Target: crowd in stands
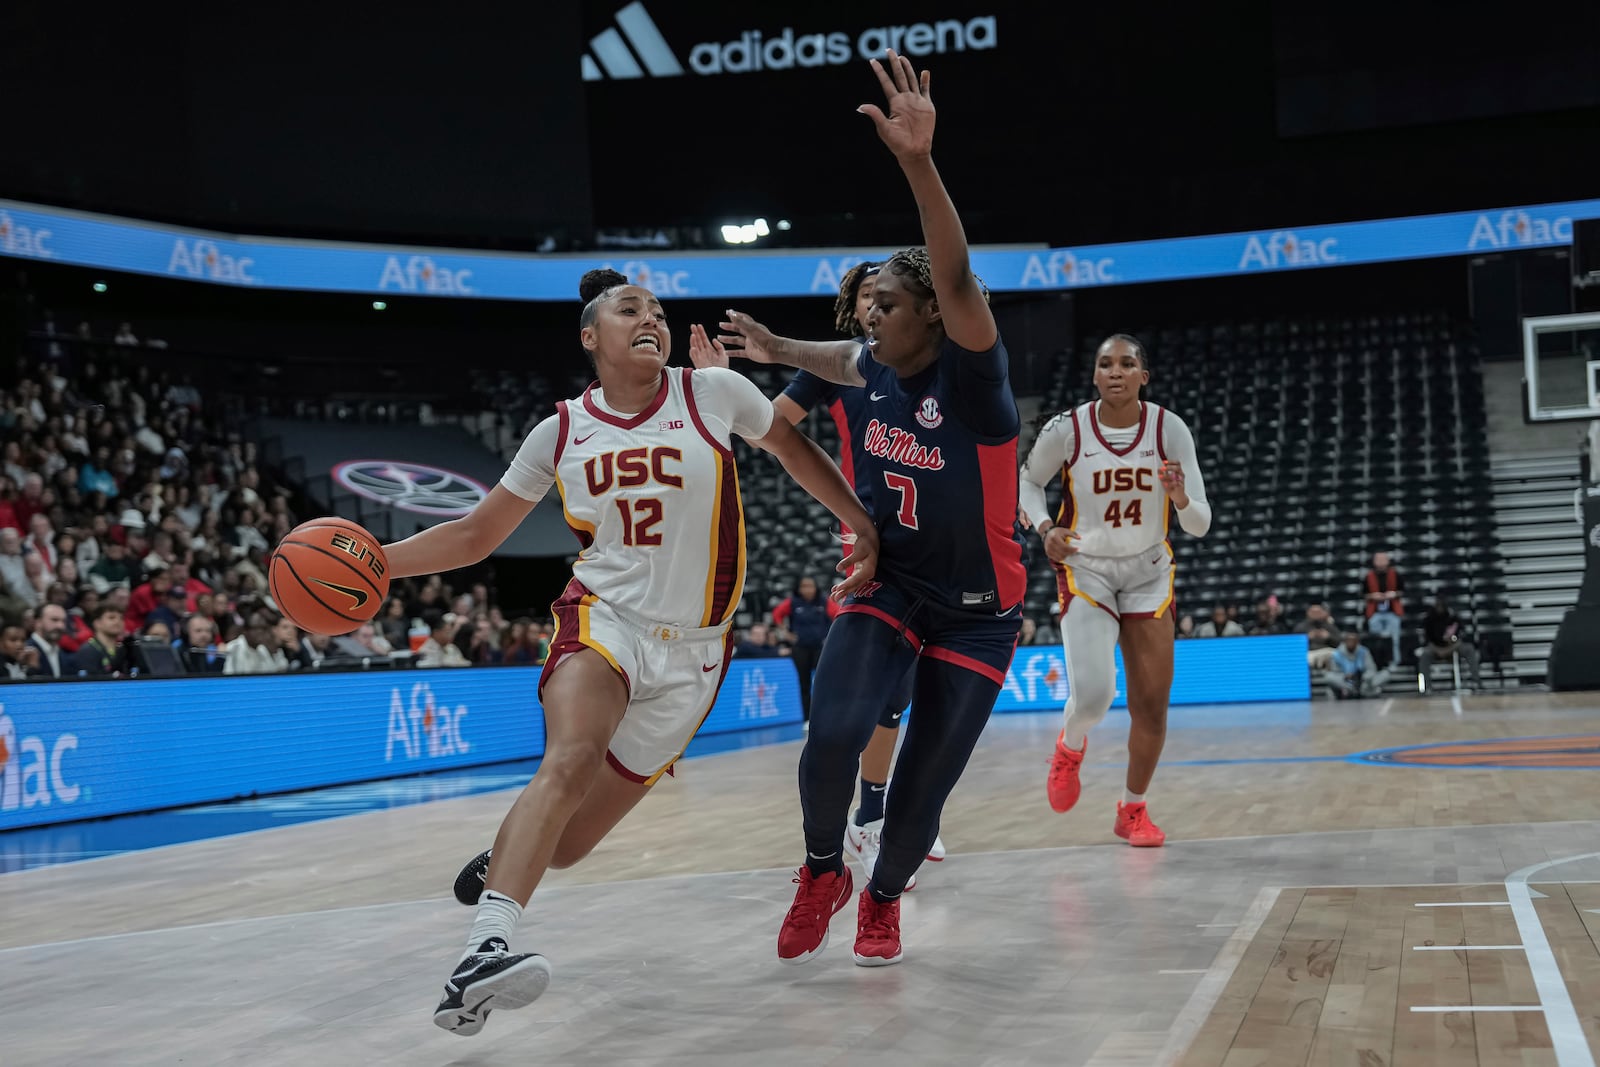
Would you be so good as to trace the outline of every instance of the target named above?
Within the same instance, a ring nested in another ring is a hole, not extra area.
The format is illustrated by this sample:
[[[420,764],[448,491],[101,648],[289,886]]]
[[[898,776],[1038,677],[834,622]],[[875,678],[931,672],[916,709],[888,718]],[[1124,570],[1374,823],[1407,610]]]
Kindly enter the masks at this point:
[[[160,371],[160,343],[141,342],[131,324],[123,323],[101,341],[87,323],[60,337],[48,319],[40,343],[0,377],[0,680],[131,675],[152,666],[141,648],[157,643],[173,648],[180,669],[196,673],[260,673],[314,668],[330,657],[356,660],[409,654],[419,666],[539,664],[548,653],[551,624],[526,618],[507,620],[482,584],[458,594],[438,577],[396,583],[379,618],[345,637],[305,635],[274,608],[265,578],[269,551],[300,520],[293,495],[258,464],[256,446],[231,429],[188,378]]]

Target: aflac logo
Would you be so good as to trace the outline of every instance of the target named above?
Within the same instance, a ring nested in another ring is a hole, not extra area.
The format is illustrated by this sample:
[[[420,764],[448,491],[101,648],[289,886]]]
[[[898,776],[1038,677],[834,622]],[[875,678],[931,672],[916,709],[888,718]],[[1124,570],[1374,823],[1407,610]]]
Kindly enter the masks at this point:
[[[847,256],[836,259],[820,259],[814,272],[810,287],[810,292],[832,294],[838,291],[843,277],[849,270],[861,263],[866,261],[866,257],[858,256]]]
[[[206,239],[187,240],[180,237],[175,240],[168,267],[168,274],[184,273],[187,277],[240,284],[257,284],[259,280],[250,273],[255,261],[248,257],[234,257],[222,252],[214,242]]]
[[[461,726],[469,710],[463,704],[452,710],[447,706],[437,706],[430,685],[426,683],[417,683],[411,687],[409,705],[403,702],[400,687],[392,689],[386,741],[385,762],[393,762],[398,744],[403,759],[410,760],[465,754],[470,751],[470,745],[462,735]]]
[[[1320,241],[1302,239],[1290,231],[1277,231],[1264,238],[1255,234],[1248,238],[1239,265],[1240,270],[1297,266],[1321,265],[1340,261],[1340,257],[1336,250],[1337,238],[1326,238]]]
[[[1115,281],[1114,260],[1110,257],[1095,259],[1080,257],[1069,249],[1057,249],[1046,255],[1032,254],[1027,261],[1020,284],[1022,288],[1037,287],[1080,287],[1107,284]]]
[[[1566,216],[1550,219],[1531,217],[1525,210],[1504,211],[1496,221],[1488,213],[1477,216],[1468,244],[1469,250],[1485,247],[1494,248],[1556,244],[1571,244],[1573,218]]]
[[[684,296],[692,294],[689,272],[682,270],[655,270],[645,261],[636,260],[623,263],[619,269],[610,263],[601,264],[601,269],[617,269],[629,279],[631,283],[648,289],[658,296]]]
[[[430,256],[416,255],[404,258],[392,255],[387,258],[378,286],[381,291],[393,289],[415,293],[470,294],[475,292],[468,280],[473,272],[468,269],[453,270],[439,266]]]
[[[0,209],[0,254],[43,259],[54,258],[54,253],[45,245],[54,235],[49,229],[32,229],[14,221],[8,212]]]
[[[760,668],[754,668],[745,672],[743,676],[739,718],[743,721],[774,719],[780,714],[775,698],[777,690],[776,686],[768,684]]]
[[[0,704],[0,811],[6,812],[48,805],[54,801],[70,805],[79,799],[81,787],[65,780],[62,764],[66,755],[79,747],[76,734],[64,733],[49,742],[37,736],[19,737],[15,723]]]
[[[1060,652],[1035,652],[1023,656],[1020,649],[1007,672],[1004,688],[1017,702],[1030,703],[1043,699],[1062,702],[1068,695],[1067,676]]]

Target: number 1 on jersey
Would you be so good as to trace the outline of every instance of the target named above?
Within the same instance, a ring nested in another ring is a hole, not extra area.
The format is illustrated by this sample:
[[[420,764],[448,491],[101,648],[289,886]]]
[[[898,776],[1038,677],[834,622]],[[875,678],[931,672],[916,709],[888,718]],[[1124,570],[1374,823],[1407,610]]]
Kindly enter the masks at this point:
[[[904,527],[915,530],[919,528],[917,514],[917,488],[914,479],[908,476],[885,471],[884,476],[888,488],[900,493],[900,506],[898,512],[898,520]]]

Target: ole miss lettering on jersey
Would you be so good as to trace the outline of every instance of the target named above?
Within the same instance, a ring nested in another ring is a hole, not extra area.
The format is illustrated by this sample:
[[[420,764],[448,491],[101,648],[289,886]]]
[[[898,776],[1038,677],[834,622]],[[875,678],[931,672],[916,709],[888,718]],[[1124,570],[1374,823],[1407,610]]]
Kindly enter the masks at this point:
[[[864,349],[858,360],[868,412],[858,455],[852,456],[857,480],[871,484],[864,499],[881,533],[879,573],[889,584],[947,606],[971,609],[1009,609],[1021,601],[1026,583],[1020,536],[1016,532],[1018,415],[1008,380],[1008,357],[1000,340],[986,353],[969,352],[947,339],[933,365],[904,380]]]

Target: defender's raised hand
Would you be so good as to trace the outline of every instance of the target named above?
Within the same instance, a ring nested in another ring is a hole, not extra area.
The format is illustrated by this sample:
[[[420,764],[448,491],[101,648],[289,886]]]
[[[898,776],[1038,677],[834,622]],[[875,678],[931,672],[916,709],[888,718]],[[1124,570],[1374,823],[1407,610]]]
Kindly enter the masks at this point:
[[[722,344],[711,339],[702,325],[692,324],[690,328],[690,356],[692,365],[697,369],[716,368],[727,368],[729,364],[729,356]]]
[[[857,110],[871,118],[880,137],[897,159],[903,160],[931,154],[936,115],[929,91],[931,75],[926,69],[918,75],[909,59],[887,48],[887,61],[871,60],[870,64],[885,94],[888,114],[874,104],[862,104]]]

